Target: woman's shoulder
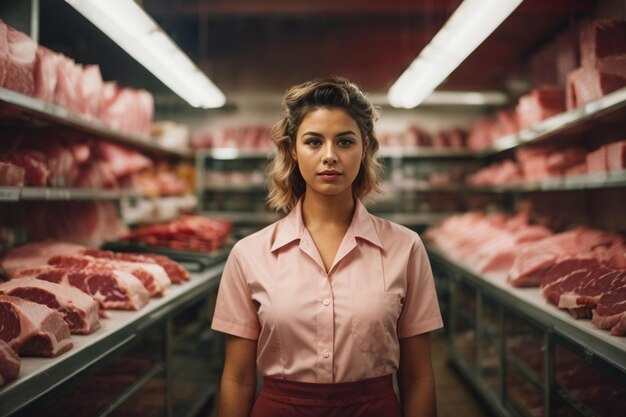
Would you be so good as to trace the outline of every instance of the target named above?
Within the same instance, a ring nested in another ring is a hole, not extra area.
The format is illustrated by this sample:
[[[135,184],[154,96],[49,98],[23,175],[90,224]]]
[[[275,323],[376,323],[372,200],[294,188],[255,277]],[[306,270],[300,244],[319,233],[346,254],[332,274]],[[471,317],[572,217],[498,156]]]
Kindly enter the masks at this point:
[[[238,240],[233,247],[232,251],[235,252],[243,251],[246,253],[250,253],[250,251],[258,251],[259,249],[268,251],[271,246],[282,219],[269,225]]]
[[[370,214],[371,217],[381,241],[388,243],[396,243],[404,246],[408,244],[416,246],[422,245],[421,239],[418,233],[407,227],[393,221]]]

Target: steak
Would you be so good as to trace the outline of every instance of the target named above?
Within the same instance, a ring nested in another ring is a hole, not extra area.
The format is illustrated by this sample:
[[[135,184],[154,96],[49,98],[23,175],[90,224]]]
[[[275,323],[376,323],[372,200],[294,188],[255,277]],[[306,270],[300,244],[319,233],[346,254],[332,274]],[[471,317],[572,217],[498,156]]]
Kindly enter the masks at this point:
[[[16,352],[4,341],[0,339],[0,387],[11,381],[16,379],[19,375],[21,363],[20,359]]]
[[[14,274],[13,278],[36,278],[52,282],[68,284],[77,288],[90,295],[106,309],[139,310],[148,303],[150,296],[139,279],[127,272],[115,270],[111,268],[93,267],[85,268],[80,270],[53,266],[19,270]]]
[[[101,326],[98,318],[99,308],[98,304],[93,298],[77,288],[67,285],[55,283],[33,278],[22,278],[0,284],[0,293],[25,299],[45,305],[61,313],[69,326],[71,333],[89,334]]]
[[[23,245],[9,251],[0,260],[0,266],[4,272],[8,277],[12,276],[14,272],[20,269],[37,267],[46,265],[49,258],[55,255],[62,254],[76,253],[84,248],[83,246],[57,241],[48,240],[46,241],[34,242]]]
[[[97,258],[108,259],[113,259],[131,262],[150,263],[155,263],[159,265],[165,270],[171,281],[176,285],[189,280],[190,278],[189,272],[178,263],[164,256],[147,253],[138,254],[132,253],[121,253],[88,248],[82,251],[83,254]]]
[[[171,282],[165,270],[159,265],[152,263],[144,263],[132,262],[110,259],[100,259],[86,255],[58,255],[48,259],[48,264],[51,265],[74,269],[93,268],[109,268],[127,272],[138,278],[151,296],[163,296],[171,286]]]
[[[38,356],[53,357],[68,351],[73,345],[70,336],[70,329],[60,313],[44,305],[16,297],[5,295],[0,295],[0,339],[3,340],[21,356]]]

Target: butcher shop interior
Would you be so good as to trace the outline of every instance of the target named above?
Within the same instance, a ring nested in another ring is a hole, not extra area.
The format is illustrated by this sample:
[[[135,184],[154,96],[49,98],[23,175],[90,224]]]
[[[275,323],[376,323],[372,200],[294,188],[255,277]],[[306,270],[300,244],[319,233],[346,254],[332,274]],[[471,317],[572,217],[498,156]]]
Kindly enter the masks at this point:
[[[339,74],[358,86],[381,113],[374,126],[380,146],[375,157],[382,166],[379,191],[363,201],[369,213],[417,232],[427,254],[444,327],[429,334],[438,417],[624,417],[626,407],[626,2],[622,0],[314,0],[114,0],[1,0],[0,11],[0,416],[140,416],[216,417],[225,358],[225,334],[211,329],[222,273],[236,243],[284,218],[284,214],[268,206],[268,165],[277,154],[271,128],[283,117],[282,99],[289,87],[321,77]]]

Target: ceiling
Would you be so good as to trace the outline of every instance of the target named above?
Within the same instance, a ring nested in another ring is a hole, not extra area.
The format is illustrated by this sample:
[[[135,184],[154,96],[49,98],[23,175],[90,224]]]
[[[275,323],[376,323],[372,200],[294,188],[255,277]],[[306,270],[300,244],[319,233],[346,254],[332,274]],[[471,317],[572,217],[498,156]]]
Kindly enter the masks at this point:
[[[461,0],[270,0],[142,0],[143,7],[199,66],[227,96],[253,93],[280,95],[289,86],[311,78],[328,74],[343,74],[371,93],[385,93],[391,85],[439,29],[459,4]],[[595,0],[526,0],[439,88],[450,90],[506,90],[512,76],[525,67],[531,54],[557,34],[594,9]],[[117,79],[120,83],[149,89],[161,95],[168,94],[167,89],[62,0],[41,1],[41,43],[75,58],[79,62],[100,64],[105,79]]]

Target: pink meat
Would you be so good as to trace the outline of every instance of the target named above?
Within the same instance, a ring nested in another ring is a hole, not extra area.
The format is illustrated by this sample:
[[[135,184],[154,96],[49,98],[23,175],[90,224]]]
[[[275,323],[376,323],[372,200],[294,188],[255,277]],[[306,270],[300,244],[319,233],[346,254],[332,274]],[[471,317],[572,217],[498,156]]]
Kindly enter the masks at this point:
[[[564,112],[566,108],[565,96],[565,92],[561,87],[544,85],[536,88],[532,92],[521,97],[516,108],[517,119],[521,130],[528,129],[539,122],[557,114]]]
[[[615,74],[607,72],[599,68],[580,67],[567,74],[567,108],[572,109],[598,99],[603,96],[626,86],[626,73],[622,74]]]
[[[35,88],[34,97],[47,102],[53,103],[54,99],[57,82],[57,67],[60,59],[60,55],[42,46],[38,46],[36,51],[35,78]]]
[[[580,38],[580,53],[582,66],[591,68],[595,67],[598,60],[604,58],[615,55],[626,54],[626,21],[614,19],[608,20],[595,20],[585,27],[581,33]]]
[[[78,270],[51,266],[19,270],[13,275],[13,279],[22,278],[35,278],[74,286],[96,299],[104,308],[111,309],[138,310],[148,303],[150,296],[140,281],[130,273],[109,268],[86,268]]]
[[[622,170],[626,169],[626,140],[622,141],[616,142],[607,145],[606,151],[607,161],[607,167],[609,171],[613,171]]]
[[[93,298],[77,288],[67,285],[55,283],[33,278],[23,278],[0,283],[0,294],[10,295],[45,305],[61,313],[69,326],[71,333],[90,334],[101,326],[98,318],[99,308],[98,304]]]
[[[508,279],[511,284],[518,287],[531,286],[538,286],[546,271],[556,262],[564,257],[591,250],[596,246],[609,245],[616,237],[597,230],[584,227],[579,227],[570,231],[553,235],[521,250],[514,262],[508,275]]]
[[[0,259],[0,265],[4,272],[8,277],[12,277],[15,272],[20,269],[30,268],[47,265],[47,262],[50,257],[60,254],[66,254],[77,253],[85,248],[82,246],[64,242],[47,240],[47,241],[34,242],[23,245],[9,251]]]
[[[0,161],[12,164],[23,168],[25,172],[24,185],[31,186],[46,186],[52,175],[48,167],[45,155],[41,152],[23,149],[19,149],[6,152],[0,156]]]
[[[167,274],[163,268],[157,264],[151,263],[125,262],[127,261],[111,259],[100,259],[85,255],[58,255],[48,259],[48,264],[60,267],[76,269],[89,268],[97,269],[100,268],[110,268],[115,270],[128,272],[140,280],[142,284],[152,297],[159,297],[164,295],[170,288],[171,282]]]
[[[3,340],[0,340],[0,387],[16,379],[19,375],[21,366],[21,362],[19,357],[15,351]]]
[[[82,77],[82,69],[71,59],[60,54],[57,64],[57,83],[54,96],[54,103],[67,109],[77,114],[85,114],[85,104],[82,91],[81,79]]]
[[[121,177],[148,168],[152,166],[152,161],[138,152],[133,150],[128,150],[117,145],[105,142],[98,142],[98,151],[100,156],[106,163],[116,177]]]
[[[41,356],[50,357],[59,355],[71,349],[73,345],[70,336],[70,329],[60,313],[46,306],[16,297],[5,295],[0,295],[0,319],[2,323],[0,327],[0,339],[3,340],[21,356]]]
[[[155,263],[161,266],[167,273],[170,279],[173,283],[178,284],[189,280],[190,278],[189,272],[176,262],[164,256],[147,253],[138,254],[132,253],[119,253],[88,248],[82,251],[83,254],[97,258],[108,259],[116,259],[130,262]]]
[[[587,154],[586,158],[587,166],[588,173],[606,173],[608,169],[607,162],[607,146],[602,146],[594,151]]]
[[[95,65],[88,65],[84,67],[80,81],[82,94],[85,101],[85,115],[91,119],[96,120],[100,118],[102,107],[102,99],[103,81],[99,66]]]
[[[4,87],[4,81],[6,77],[9,57],[9,53],[8,34],[7,36],[8,29],[7,25],[0,19],[0,87]]]
[[[25,34],[7,25],[8,57],[5,77],[3,83],[3,87],[26,95],[33,95],[35,90],[34,79],[34,73],[36,57],[36,45],[34,41]]]
[[[25,168],[12,164],[13,163],[0,162],[0,186],[15,186],[19,187],[24,185],[25,172]]]

